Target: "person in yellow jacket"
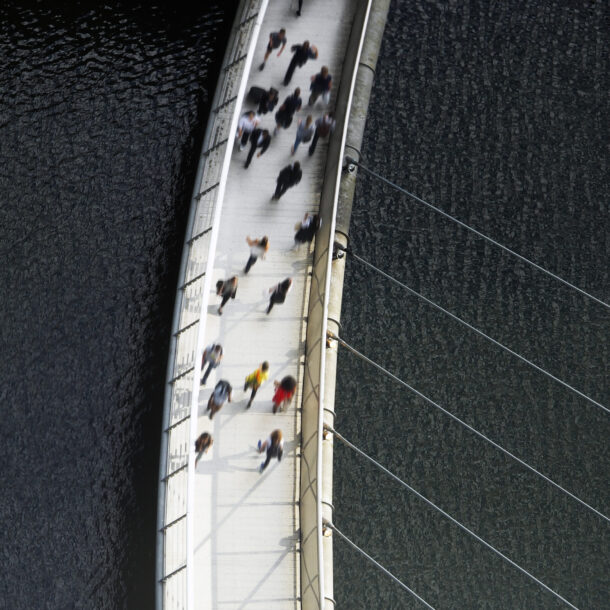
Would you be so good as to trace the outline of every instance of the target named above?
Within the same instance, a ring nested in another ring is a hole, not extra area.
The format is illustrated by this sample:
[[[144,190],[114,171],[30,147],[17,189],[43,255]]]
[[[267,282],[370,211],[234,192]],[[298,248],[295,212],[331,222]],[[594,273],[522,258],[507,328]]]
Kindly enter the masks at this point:
[[[246,408],[250,408],[257,391],[264,381],[268,379],[269,373],[269,363],[265,360],[259,368],[246,377],[244,387],[244,392],[251,388],[252,390],[250,398]]]

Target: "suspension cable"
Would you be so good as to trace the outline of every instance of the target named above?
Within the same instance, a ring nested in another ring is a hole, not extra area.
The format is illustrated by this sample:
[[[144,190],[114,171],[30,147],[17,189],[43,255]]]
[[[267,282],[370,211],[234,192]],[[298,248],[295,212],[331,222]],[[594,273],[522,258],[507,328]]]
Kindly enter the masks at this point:
[[[435,610],[433,606],[432,606],[385,568],[363,550],[354,543],[333,524],[325,520],[324,525],[332,530],[348,543],[351,547],[355,549],[398,584],[412,595],[424,605],[431,610]]]
[[[346,161],[357,166],[378,179],[412,198],[477,235],[532,266],[560,282],[610,310],[610,305],[586,291],[580,288],[511,249],[468,225],[437,207],[431,204],[414,194],[363,165],[351,157],[347,156]]]
[[[439,512],[453,523],[469,534],[485,546],[545,589],[568,606],[575,610],[579,609],[524,568],[519,565],[467,527],[435,504],[375,460],[346,439],[330,426],[325,426],[327,430],[334,434],[339,440],[375,465],[377,467],[414,494],[420,499]]]
[[[347,349],[359,357],[402,385],[433,406],[438,409],[473,433],[493,446],[547,482],[602,518],[610,524],[610,518],[574,494],[557,483],[517,456],[440,405],[417,390],[413,387],[370,359],[347,343],[340,337],[330,331],[326,331],[329,337],[336,340]]]
[[[450,317],[486,339],[537,370],[580,396],[610,414],[610,409],[554,375],[486,334],[462,319],[442,307],[418,292],[383,271],[364,259],[357,255],[349,248],[346,251],[354,258],[363,264],[367,266],[426,302]]]

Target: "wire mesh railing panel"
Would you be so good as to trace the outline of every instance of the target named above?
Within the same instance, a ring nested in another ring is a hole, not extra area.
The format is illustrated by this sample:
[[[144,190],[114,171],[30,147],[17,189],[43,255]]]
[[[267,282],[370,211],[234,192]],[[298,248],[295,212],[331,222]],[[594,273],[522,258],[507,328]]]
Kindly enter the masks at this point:
[[[186,521],[183,519],[165,530],[165,551],[164,564],[165,572],[168,576],[186,564],[187,549],[186,538]],[[166,582],[168,582],[176,575],[169,577]]]
[[[181,269],[183,277],[177,302],[170,353],[173,361],[168,378],[168,389],[166,394],[164,444],[161,460],[160,502],[164,512],[159,520],[157,579],[157,608],[186,609],[188,605],[187,554],[188,465],[190,449],[190,415],[193,408],[193,370],[195,362],[202,304],[207,296],[203,292],[214,218],[227,148],[233,146],[232,124],[252,33],[263,0],[242,0],[228,47],[208,122],[198,174],[199,183],[195,185],[189,229]]]
[[[168,426],[173,426],[182,421],[189,416],[192,396],[192,377],[186,376],[175,382],[172,397],[170,417]]]
[[[169,579],[164,583],[163,598],[163,605],[166,610],[186,610],[187,605],[186,573],[184,570],[179,572]]]
[[[186,514],[187,506],[187,497],[185,492],[187,481],[187,471],[185,469],[178,472],[167,480],[166,497],[166,511],[165,518],[167,523],[172,523],[181,517]]]
[[[181,468],[187,464],[189,449],[189,425],[188,420],[173,428],[168,432],[169,436],[168,449],[168,469],[167,476]]]

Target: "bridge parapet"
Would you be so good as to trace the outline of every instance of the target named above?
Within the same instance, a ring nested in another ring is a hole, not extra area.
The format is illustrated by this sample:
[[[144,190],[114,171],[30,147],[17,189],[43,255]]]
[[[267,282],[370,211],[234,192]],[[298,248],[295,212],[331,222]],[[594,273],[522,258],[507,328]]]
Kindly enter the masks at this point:
[[[250,65],[259,28],[268,0],[242,0],[238,8],[217,84],[203,142],[190,209],[179,277],[169,351],[160,458],[156,578],[157,584],[156,609],[184,609],[193,606],[189,602],[192,592],[190,569],[192,554],[189,541],[192,512],[190,502],[194,432],[193,422],[197,416],[201,347],[205,329],[205,311],[207,307],[209,290],[209,271],[213,267],[214,231],[215,220],[219,215],[238,113],[242,102],[246,75]]]

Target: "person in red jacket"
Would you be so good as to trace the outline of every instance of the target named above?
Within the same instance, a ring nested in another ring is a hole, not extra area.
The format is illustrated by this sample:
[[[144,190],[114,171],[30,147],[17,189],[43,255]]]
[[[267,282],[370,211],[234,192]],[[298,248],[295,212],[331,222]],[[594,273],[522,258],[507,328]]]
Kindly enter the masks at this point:
[[[276,389],[273,398],[273,413],[275,414],[279,410],[284,410],[292,401],[297,385],[296,379],[289,375],[283,378],[280,382],[275,381],[274,384]]]

